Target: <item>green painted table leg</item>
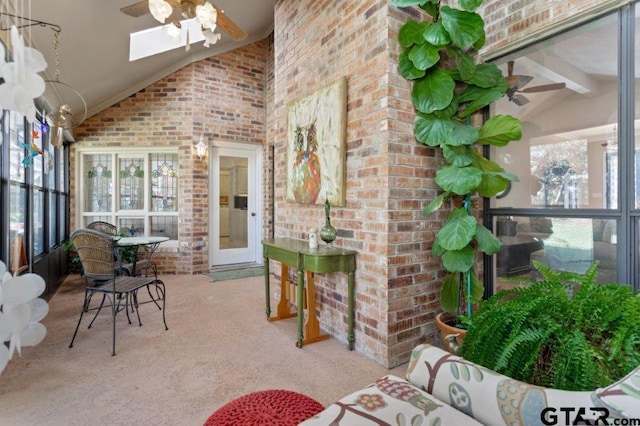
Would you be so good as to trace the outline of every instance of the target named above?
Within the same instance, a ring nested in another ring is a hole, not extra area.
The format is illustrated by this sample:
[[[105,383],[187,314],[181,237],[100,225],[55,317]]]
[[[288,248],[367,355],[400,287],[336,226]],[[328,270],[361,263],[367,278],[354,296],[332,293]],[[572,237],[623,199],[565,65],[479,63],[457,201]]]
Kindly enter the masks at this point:
[[[271,315],[270,302],[270,279],[269,262],[268,258],[264,258],[264,269],[265,291],[266,309],[265,311],[267,319],[269,319]]]
[[[354,328],[355,301],[354,299],[355,295],[354,282],[354,272],[350,271],[348,274],[348,344],[349,350],[353,350],[355,341]]]
[[[304,336],[303,331],[304,309],[304,272],[298,264],[297,275],[297,309],[297,325],[298,329],[297,336],[297,342],[296,346],[302,349]]]

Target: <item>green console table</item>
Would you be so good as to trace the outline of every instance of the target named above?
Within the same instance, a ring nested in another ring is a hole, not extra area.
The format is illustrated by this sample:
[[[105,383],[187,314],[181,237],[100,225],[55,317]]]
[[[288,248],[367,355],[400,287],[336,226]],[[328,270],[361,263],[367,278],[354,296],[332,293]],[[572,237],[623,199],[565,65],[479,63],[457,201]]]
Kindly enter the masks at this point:
[[[349,351],[354,349],[354,278],[356,267],[356,251],[334,247],[322,246],[314,249],[310,248],[307,241],[285,238],[262,240],[263,247],[266,308],[267,320],[272,321],[297,316],[297,322],[298,332],[296,346],[300,348],[305,344],[327,339],[329,335],[320,335],[319,326],[315,312],[315,289],[313,281],[313,273],[322,273],[345,272],[348,276],[348,341]],[[271,317],[270,296],[270,281],[269,260],[280,261],[282,266],[280,299],[276,317]],[[297,268],[296,304],[298,313],[290,313],[289,308],[289,303],[285,298],[289,266]],[[303,333],[305,276],[307,280],[306,288],[307,292],[307,319]]]

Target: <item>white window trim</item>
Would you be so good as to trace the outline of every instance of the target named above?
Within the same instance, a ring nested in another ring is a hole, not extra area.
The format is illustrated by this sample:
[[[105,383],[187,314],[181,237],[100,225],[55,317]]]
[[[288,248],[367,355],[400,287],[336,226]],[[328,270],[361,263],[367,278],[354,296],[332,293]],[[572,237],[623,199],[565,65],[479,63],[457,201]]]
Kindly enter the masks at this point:
[[[124,148],[122,147],[112,148],[88,147],[76,148],[75,163],[74,180],[76,184],[75,223],[75,228],[83,227],[84,218],[88,216],[112,216],[116,222],[122,217],[133,218],[139,217],[145,219],[145,229],[149,226],[149,216],[174,216],[179,218],[179,210],[175,212],[150,212],[149,199],[146,195],[147,191],[150,186],[150,177],[149,173],[145,173],[145,192],[144,209],[140,210],[128,210],[126,214],[121,214],[119,210],[114,210],[114,213],[88,212],[84,212],[85,189],[83,175],[84,177],[84,163],[83,159],[84,155],[91,155],[95,154],[115,156],[115,162],[122,156],[132,157],[139,156],[144,159],[146,167],[149,154],[179,154],[178,148],[154,148],[146,147],[145,149],[135,148]],[[166,248],[178,248],[178,240],[170,240],[162,244],[159,249]],[[117,206],[117,199],[118,195],[115,189],[112,195],[112,205]],[[116,175],[114,188],[119,188],[119,177]],[[180,185],[180,179],[177,184]]]

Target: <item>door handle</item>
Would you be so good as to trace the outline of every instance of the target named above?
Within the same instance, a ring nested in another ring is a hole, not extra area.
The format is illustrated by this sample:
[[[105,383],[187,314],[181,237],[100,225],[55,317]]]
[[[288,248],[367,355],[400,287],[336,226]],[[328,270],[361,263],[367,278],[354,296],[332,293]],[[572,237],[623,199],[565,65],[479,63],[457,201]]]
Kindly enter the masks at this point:
[[[252,217],[255,217],[256,215],[255,211],[254,213],[253,211],[251,214]]]

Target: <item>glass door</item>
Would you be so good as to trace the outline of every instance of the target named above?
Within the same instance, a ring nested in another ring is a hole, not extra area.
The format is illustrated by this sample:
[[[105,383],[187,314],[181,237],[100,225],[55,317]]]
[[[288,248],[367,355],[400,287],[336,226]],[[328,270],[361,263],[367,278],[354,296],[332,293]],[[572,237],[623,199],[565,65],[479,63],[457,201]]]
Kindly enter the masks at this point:
[[[257,170],[258,147],[242,145],[238,148],[226,147],[212,147],[212,171],[210,184],[212,189],[211,239],[212,243],[211,258],[211,265],[216,266],[241,263],[254,263],[259,261],[259,245],[258,232],[260,221],[258,194],[259,190]]]

